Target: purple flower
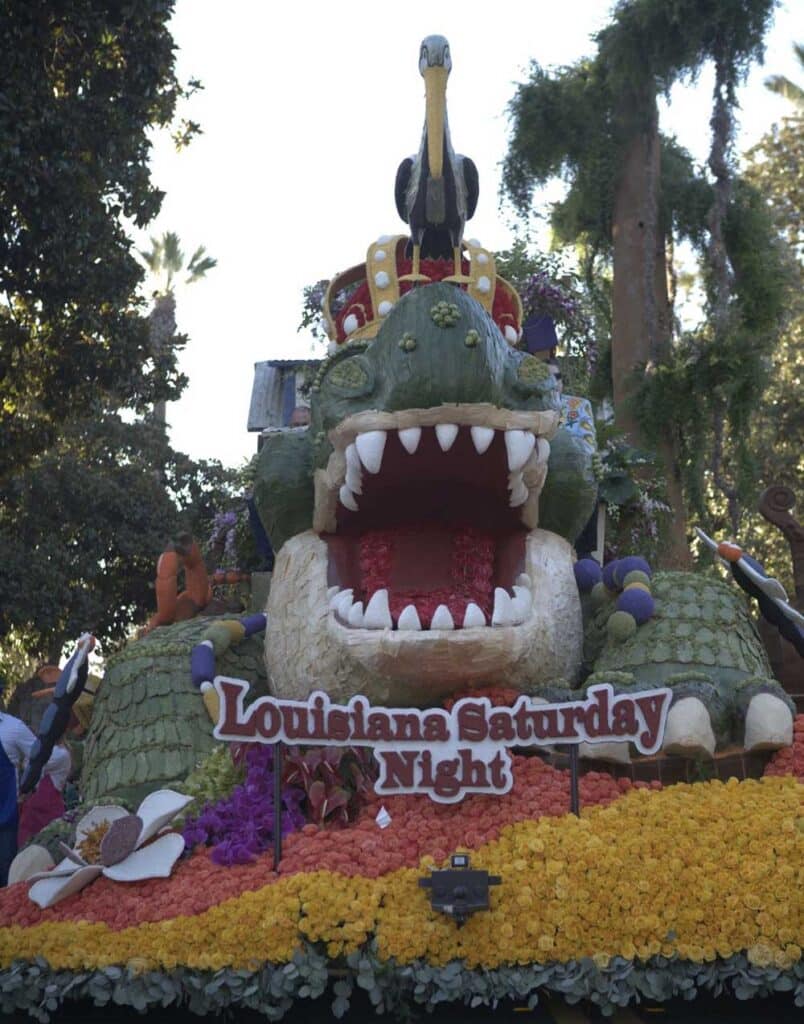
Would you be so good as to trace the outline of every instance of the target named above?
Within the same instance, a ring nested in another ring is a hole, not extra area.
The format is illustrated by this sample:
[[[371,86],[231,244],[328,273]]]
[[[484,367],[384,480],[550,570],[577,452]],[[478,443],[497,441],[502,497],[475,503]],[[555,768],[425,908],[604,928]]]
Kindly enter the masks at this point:
[[[200,843],[213,847],[212,859],[217,863],[226,865],[250,862],[273,842],[274,811],[273,796],[273,750],[269,747],[250,747],[245,756],[247,771],[245,781],[233,789],[229,795],[213,805],[207,805],[196,819],[187,821],[183,833],[188,848]],[[304,793],[291,787],[283,787],[281,828],[283,836],[296,831],[306,823],[298,807]]]

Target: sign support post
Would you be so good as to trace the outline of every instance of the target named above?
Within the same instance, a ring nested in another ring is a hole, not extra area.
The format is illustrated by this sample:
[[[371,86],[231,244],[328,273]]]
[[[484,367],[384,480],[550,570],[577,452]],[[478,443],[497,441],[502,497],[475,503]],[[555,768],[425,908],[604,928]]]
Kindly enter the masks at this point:
[[[273,796],[274,802],[274,871],[278,872],[281,858],[282,846],[282,743],[277,741],[274,745],[274,756],[273,760],[274,776]]]
[[[578,748],[576,744],[572,744],[569,748],[570,778],[570,796],[571,812],[577,816],[581,815],[580,814],[579,780],[578,775]]]

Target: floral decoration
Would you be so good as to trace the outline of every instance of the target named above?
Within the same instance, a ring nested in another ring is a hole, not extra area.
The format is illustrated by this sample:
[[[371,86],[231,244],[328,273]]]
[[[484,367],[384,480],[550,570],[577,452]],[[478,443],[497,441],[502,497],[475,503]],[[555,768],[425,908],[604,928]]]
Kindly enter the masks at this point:
[[[273,748],[268,746],[249,745],[244,756],[246,771],[245,780],[219,801],[206,805],[198,816],[187,821],[183,830],[184,841],[188,849],[200,844],[212,847],[212,859],[217,865],[247,864],[274,842],[274,798]],[[296,787],[282,786],[282,835],[286,835],[305,825],[305,819],[299,807],[305,793]]]
[[[580,819],[570,815],[523,820],[503,827],[495,839],[486,839],[484,814],[489,801],[466,801],[464,831],[474,835],[472,863],[502,876],[503,884],[491,894],[491,911],[470,920],[462,929],[432,910],[417,880],[455,849],[448,825],[459,816],[433,814],[443,845],[412,864],[418,849],[408,836],[412,820],[403,813],[412,800],[391,807],[392,825],[381,833],[367,815],[347,831],[307,828],[288,839],[288,857],[279,876],[199,912],[129,924],[53,918],[54,910],[31,911],[22,926],[7,916],[12,905],[0,904],[0,962],[44,956],[52,966],[84,969],[138,958],[152,969],[170,969],[178,964],[200,969],[249,968],[261,962],[286,963],[303,943],[319,943],[330,958],[349,955],[375,942],[379,958],[402,964],[421,959],[438,966],[459,958],[467,968],[488,969],[511,963],[552,963],[591,958],[602,967],[613,957],[643,961],[658,955],[705,963],[744,951],[750,963],[784,969],[801,959],[802,919],[800,904],[791,897],[804,883],[797,824],[804,790],[794,779],[770,779],[682,784],[660,790],[633,787],[607,807],[588,807]],[[204,887],[211,872],[231,873],[195,857],[179,869],[196,889]],[[400,844],[409,866],[374,871],[384,843]]]
[[[77,823],[74,850],[61,844],[66,856],[62,861],[49,871],[31,875],[29,894],[30,899],[44,909],[78,892],[101,875],[115,882],[135,882],[155,877],[167,877],[185,847],[181,835],[171,832],[150,842],[192,798],[170,790],[160,790],[148,795],[139,806],[136,814],[131,814],[123,807],[112,805],[95,807]]]

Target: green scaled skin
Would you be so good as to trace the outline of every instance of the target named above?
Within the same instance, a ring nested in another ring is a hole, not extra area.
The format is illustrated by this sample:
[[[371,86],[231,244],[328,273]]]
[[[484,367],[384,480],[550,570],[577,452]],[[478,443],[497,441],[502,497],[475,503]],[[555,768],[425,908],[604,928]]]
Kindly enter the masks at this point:
[[[611,638],[605,625],[616,604],[616,595],[611,594],[595,609],[589,601],[585,637],[585,662],[594,670],[586,684],[610,681],[617,688],[669,686],[674,692],[674,705],[684,698],[699,699],[706,709],[717,748],[744,744],[748,711],[753,698],[761,694],[777,699],[789,713],[790,728],[795,709],[792,701],[772,675],[768,660],[745,600],[735,588],[711,575],[677,572],[657,572],[649,582],[656,605],[655,615],[640,627],[623,643]],[[754,749],[773,749],[784,744],[767,736],[763,741],[760,730]],[[690,741],[688,753],[693,756],[709,752]],[[787,717],[781,706],[777,706],[781,723]]]
[[[180,787],[183,780],[215,746],[207,710],[190,677],[190,652],[215,619],[197,618],[157,629],[135,641],[110,659],[94,705],[92,720],[86,742],[82,780],[82,796],[84,804],[98,804],[121,798],[134,807],[154,789]],[[217,660],[217,672],[249,680],[255,694],[267,694],[267,680],[262,653],[262,635],[257,635],[230,647]]]

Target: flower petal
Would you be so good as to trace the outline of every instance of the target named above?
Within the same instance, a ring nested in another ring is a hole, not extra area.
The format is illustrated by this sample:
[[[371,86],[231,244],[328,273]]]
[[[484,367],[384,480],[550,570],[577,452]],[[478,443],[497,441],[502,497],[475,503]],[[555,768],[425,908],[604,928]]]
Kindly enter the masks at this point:
[[[40,877],[46,877],[54,866],[53,858],[46,848],[38,844],[31,844],[19,852],[10,864],[8,878],[8,886],[21,881],[32,881]]]
[[[42,909],[49,907],[82,889],[100,875],[102,870],[99,866],[90,865],[83,868],[78,868],[69,876],[62,875],[40,879],[32,884],[29,890],[29,898],[39,905]]]
[[[175,863],[181,855],[185,846],[183,837],[177,833],[169,833],[143,848],[135,851],[118,864],[103,869],[104,876],[115,881],[126,882],[133,882],[156,877],[168,877]]]
[[[36,881],[42,878],[46,878],[65,877],[71,875],[77,870],[78,866],[75,862],[65,857],[51,869],[38,871],[27,880],[30,881]]]
[[[118,805],[100,805],[93,808],[77,822],[75,844],[76,848],[86,837],[91,830],[104,821],[112,822],[122,817],[127,816],[130,812]]]
[[[137,844],[137,848],[152,837],[190,802],[193,798],[172,790],[166,789],[156,791],[148,795],[142,802],[136,813],[142,819],[143,825]]]

